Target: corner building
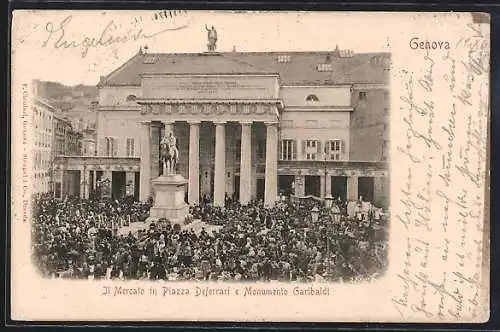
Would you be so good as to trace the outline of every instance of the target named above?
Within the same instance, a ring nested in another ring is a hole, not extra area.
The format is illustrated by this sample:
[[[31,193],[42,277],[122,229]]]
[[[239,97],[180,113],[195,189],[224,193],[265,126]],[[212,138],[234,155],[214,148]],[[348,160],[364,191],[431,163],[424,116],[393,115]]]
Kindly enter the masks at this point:
[[[32,117],[33,123],[33,171],[31,174],[31,180],[33,193],[49,193],[52,189],[53,167],[52,163],[53,159],[53,143],[54,129],[53,122],[56,109],[46,101],[38,97],[35,92]]]
[[[337,49],[331,52],[225,53],[145,54],[141,51],[99,82],[99,104],[97,108],[97,157],[85,157],[87,178],[94,179],[94,184],[104,176],[111,180],[113,197],[124,195],[131,185],[137,199],[145,200],[152,195],[151,181],[160,175],[159,142],[165,132],[173,131],[177,138],[180,157],[178,172],[188,179],[186,199],[191,205],[208,196],[216,206],[224,206],[226,195],[245,204],[253,200],[263,200],[266,205],[273,205],[280,194],[311,195],[319,197],[332,196],[352,200],[362,196],[380,206],[388,206],[388,170],[389,54],[381,53],[355,54]]]

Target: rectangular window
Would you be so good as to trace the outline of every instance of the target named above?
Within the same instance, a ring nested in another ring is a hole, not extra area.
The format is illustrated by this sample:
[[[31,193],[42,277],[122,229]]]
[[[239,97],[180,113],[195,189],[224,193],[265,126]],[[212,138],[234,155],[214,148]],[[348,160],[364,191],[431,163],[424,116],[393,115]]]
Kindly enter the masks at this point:
[[[282,140],[280,146],[280,160],[296,160],[297,158],[297,154],[296,141],[294,140]]]
[[[361,100],[366,101],[367,99],[367,92],[365,91],[360,91],[359,94],[359,100]]]
[[[306,160],[317,160],[318,153],[319,141],[315,140],[306,140],[305,143],[305,152]]]
[[[327,142],[327,145],[325,151],[327,153],[327,157],[331,160],[338,161],[343,160],[345,142],[341,140],[331,140]]]
[[[321,72],[332,71],[332,64],[330,63],[322,63],[317,65],[317,70]]]
[[[386,102],[389,98],[389,94],[386,90],[386,92],[384,92],[384,99]]]
[[[106,137],[105,139],[106,147],[106,156],[110,157],[114,156],[114,138],[110,137]]]
[[[280,55],[279,57],[278,55],[277,61],[280,63],[289,63],[291,60],[291,56],[289,55]]]
[[[133,157],[135,154],[135,139],[133,138],[127,138],[126,141],[126,153],[127,157]]]

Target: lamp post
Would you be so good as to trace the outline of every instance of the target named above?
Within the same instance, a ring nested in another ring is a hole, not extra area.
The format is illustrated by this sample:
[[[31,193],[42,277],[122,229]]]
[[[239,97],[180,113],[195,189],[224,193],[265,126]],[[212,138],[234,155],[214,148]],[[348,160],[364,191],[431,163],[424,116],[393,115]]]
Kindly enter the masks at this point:
[[[326,191],[327,185],[326,186],[327,178],[327,148],[329,144],[326,144],[325,142],[323,158],[324,172],[324,182],[323,180],[324,186],[324,195],[326,195]]]

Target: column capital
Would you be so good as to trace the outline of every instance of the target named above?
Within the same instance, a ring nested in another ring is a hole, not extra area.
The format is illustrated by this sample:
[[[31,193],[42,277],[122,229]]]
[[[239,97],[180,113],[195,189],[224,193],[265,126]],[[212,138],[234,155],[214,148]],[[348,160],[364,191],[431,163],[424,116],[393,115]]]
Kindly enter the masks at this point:
[[[223,125],[227,124],[227,121],[221,120],[216,120],[218,121],[213,121],[214,125]]]
[[[187,121],[189,125],[198,125],[202,122],[199,120],[189,120]]]
[[[177,121],[173,120],[162,120],[161,122],[164,124],[168,125],[172,125]]]
[[[252,125],[254,121],[252,120],[249,120],[245,121],[239,121],[240,125]]]
[[[276,121],[267,121],[263,123],[267,126],[265,127],[276,126],[278,125],[278,122]]]

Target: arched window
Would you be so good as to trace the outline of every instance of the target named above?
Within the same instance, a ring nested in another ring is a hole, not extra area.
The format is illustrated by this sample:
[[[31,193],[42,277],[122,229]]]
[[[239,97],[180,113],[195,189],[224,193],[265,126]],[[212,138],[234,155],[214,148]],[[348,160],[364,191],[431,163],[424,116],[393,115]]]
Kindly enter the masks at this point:
[[[127,102],[134,101],[136,100],[136,96],[134,95],[128,95],[126,99]]]
[[[312,94],[310,96],[309,94],[306,98],[306,101],[309,102],[318,102],[319,100],[319,99],[316,95]]]

